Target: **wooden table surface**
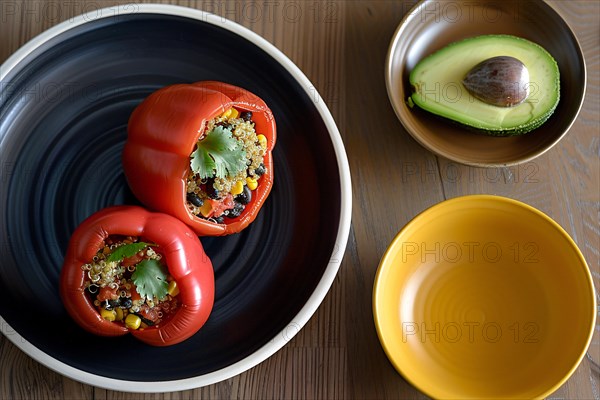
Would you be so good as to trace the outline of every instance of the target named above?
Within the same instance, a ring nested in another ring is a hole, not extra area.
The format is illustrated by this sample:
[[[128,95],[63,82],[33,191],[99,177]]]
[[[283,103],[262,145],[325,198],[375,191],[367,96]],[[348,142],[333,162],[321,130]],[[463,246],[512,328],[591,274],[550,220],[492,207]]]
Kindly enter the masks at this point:
[[[403,225],[422,210],[445,199],[467,194],[482,193],[503,195],[523,201],[543,211],[557,221],[576,241],[593,271],[595,285],[599,288],[600,132],[600,3],[596,1],[555,1],[551,3],[564,17],[574,30],[584,50],[589,76],[586,96],[582,111],[570,132],[559,144],[538,159],[517,167],[487,170],[462,166],[434,156],[415,142],[396,119],[387,98],[383,76],[383,65],[390,38],[411,2],[374,1],[370,2],[319,1],[261,1],[249,4],[241,1],[180,1],[162,1],[207,10],[234,20],[263,36],[281,50],[304,71],[328,104],[344,139],[353,179],[353,222],[347,249],[340,271],[326,299],[306,326],[282,349],[269,359],[246,372],[215,385],[181,392],[158,394],[125,393],[96,388],[64,377],[36,363],[0,334],[0,399],[104,399],[108,400],[213,398],[218,399],[407,399],[426,398],[399,376],[388,361],[377,340],[371,309],[372,284],[378,263],[387,245]],[[78,14],[125,2],[92,0],[0,0],[0,62],[37,34],[54,25]],[[600,360],[598,329],[588,354],[571,378],[549,398],[556,399],[600,399],[600,371],[590,359]],[[456,175],[444,174],[450,167]]]

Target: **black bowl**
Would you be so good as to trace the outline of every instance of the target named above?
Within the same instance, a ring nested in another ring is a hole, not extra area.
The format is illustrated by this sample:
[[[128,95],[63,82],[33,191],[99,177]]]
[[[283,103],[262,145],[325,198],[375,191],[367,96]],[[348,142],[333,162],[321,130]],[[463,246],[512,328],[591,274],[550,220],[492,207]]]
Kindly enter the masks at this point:
[[[189,389],[223,380],[254,366],[282,347],[309,319],[323,299],[338,270],[349,231],[351,202],[349,168],[341,139],[331,115],[306,77],[281,53],[259,36],[228,20],[196,10],[172,6],[138,5],[100,10],[92,17],[84,15],[56,26],[24,46],[0,67],[0,153],[1,165],[0,196],[0,329],[10,340],[41,363],[72,378],[111,389],[150,392]],[[180,344],[164,348],[151,347],[128,336],[109,339],[88,334],[69,318],[58,295],[58,278],[69,237],[79,223],[96,210],[115,204],[139,204],[127,187],[120,161],[129,114],[147,95],[165,85],[216,79],[246,88],[263,98],[275,114],[279,136],[274,153],[275,173],[274,189],[255,222],[241,233],[230,236],[200,239],[215,268],[216,290],[215,307],[206,325],[193,337]]]

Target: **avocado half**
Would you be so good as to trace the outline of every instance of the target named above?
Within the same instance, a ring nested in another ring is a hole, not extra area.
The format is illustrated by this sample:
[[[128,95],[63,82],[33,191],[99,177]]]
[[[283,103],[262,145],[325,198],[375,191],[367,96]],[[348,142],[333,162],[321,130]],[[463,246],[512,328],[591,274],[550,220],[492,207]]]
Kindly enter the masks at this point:
[[[524,134],[542,125],[552,114],[557,106],[560,96],[560,81],[558,65],[551,55],[539,45],[528,40],[510,35],[483,35],[455,42],[428,56],[419,62],[408,76],[414,91],[408,101],[429,112],[455,121],[488,134],[498,136],[508,136]],[[529,95],[525,101],[513,107],[502,107],[488,104],[472,96],[463,85],[462,80],[473,67],[483,61],[496,56],[509,56],[520,60],[528,69],[530,80]]]

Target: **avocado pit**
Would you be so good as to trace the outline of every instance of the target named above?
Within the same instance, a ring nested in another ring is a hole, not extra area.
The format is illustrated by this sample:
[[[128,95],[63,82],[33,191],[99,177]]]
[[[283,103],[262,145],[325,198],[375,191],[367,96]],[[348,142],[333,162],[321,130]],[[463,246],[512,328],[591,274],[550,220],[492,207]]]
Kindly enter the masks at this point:
[[[529,73],[527,67],[519,60],[513,57],[507,56],[498,56],[487,59],[481,62],[472,68],[466,75],[462,82],[467,91],[476,98],[488,104],[503,107],[511,107],[519,104],[526,100],[529,94]]]

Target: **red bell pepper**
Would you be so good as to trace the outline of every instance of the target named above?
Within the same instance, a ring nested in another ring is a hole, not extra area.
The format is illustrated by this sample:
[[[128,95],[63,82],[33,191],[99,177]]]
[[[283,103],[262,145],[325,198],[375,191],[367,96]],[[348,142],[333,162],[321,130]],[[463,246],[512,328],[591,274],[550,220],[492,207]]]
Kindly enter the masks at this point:
[[[210,260],[205,254],[198,238],[191,229],[173,217],[165,214],[150,212],[138,206],[117,206],[104,209],[84,220],[71,237],[60,278],[60,294],[67,311],[76,322],[89,332],[103,336],[117,336],[131,333],[138,339],[150,345],[165,346],[179,343],[196,333],[204,324],[208,318],[214,302],[214,274]],[[123,323],[108,321],[101,316],[85,289],[86,271],[82,270],[83,265],[90,263],[109,235],[135,236],[157,245],[170,274],[176,282],[180,291],[177,298],[181,305],[175,314],[160,325],[137,330],[128,329]]]
[[[128,126],[128,136],[122,157],[124,170],[129,185],[135,196],[149,208],[172,215],[189,225],[198,235],[216,236],[237,233],[249,225],[255,219],[271,190],[273,182],[273,165],[272,152],[276,139],[276,127],[273,114],[262,99],[242,88],[216,81],[206,81],[192,84],[177,84],[160,89],[149,96],[132,113]],[[256,133],[267,137],[267,151],[263,157],[267,172],[259,179],[258,187],[253,191],[252,199],[238,218],[227,219],[224,223],[218,223],[201,218],[191,213],[186,205],[186,186],[191,154],[204,133],[207,122],[233,107],[242,111],[252,111]]]

